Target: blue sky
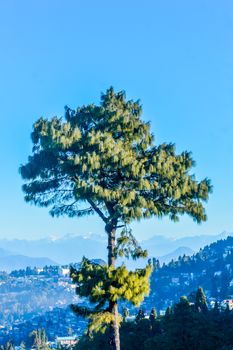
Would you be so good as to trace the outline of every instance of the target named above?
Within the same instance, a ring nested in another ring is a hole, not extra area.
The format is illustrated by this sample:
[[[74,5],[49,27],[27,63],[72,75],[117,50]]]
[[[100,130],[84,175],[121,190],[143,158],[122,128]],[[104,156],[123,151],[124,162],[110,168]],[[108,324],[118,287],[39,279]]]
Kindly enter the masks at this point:
[[[34,207],[24,203],[21,188],[22,182],[18,173],[18,165],[25,162],[31,151],[30,134],[33,122],[40,116],[49,117],[63,114],[65,105],[75,108],[79,105],[99,101],[100,92],[112,85],[118,90],[125,89],[129,98],[140,99],[143,105],[145,121],[150,119],[156,142],[176,142],[178,152],[185,149],[191,150],[196,163],[195,173],[199,179],[208,176],[212,180],[214,191],[207,205],[208,221],[200,226],[185,217],[175,224],[165,220],[159,221],[155,219],[134,224],[133,229],[138,238],[145,238],[157,234],[177,237],[183,235],[219,233],[224,230],[233,231],[233,185],[233,39],[233,1],[199,0],[156,0],[127,0],[110,1],[106,0],[74,0],[9,1],[0,1],[0,97],[1,105],[0,120],[1,124],[0,151],[1,170],[0,175],[0,194],[1,216],[0,237],[13,238],[36,238],[52,235],[61,236],[67,233],[85,234],[89,232],[103,233],[103,225],[97,218],[91,217],[87,219],[51,219],[47,210]]]

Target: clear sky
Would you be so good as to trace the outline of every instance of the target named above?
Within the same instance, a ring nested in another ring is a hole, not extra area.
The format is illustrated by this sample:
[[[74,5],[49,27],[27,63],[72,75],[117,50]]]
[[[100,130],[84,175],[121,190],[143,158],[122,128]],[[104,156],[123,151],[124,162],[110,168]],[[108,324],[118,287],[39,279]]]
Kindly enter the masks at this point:
[[[0,100],[1,104],[0,119],[1,124],[0,151],[1,168],[0,175],[0,238],[35,238],[53,235],[61,236],[67,233],[85,234],[89,232],[103,233],[103,224],[93,216],[87,219],[53,219],[49,217],[47,209],[36,208],[24,203],[18,166],[25,162],[31,151],[30,134],[33,122],[40,116],[49,117],[63,114],[65,105],[75,108],[79,105],[99,101],[100,93],[112,85],[118,90],[125,89],[129,98],[140,99],[143,105],[145,121],[150,119],[156,142],[175,142],[179,151],[187,149],[192,151],[197,164],[195,170],[198,180],[207,176],[212,179],[214,191],[207,205],[208,222],[198,226],[185,216],[177,225],[166,220],[151,220],[132,225],[137,237],[144,238],[157,234],[172,236],[218,233],[224,230],[233,231],[233,42],[233,4],[231,0],[144,0],[97,0],[40,0],[0,1]]]

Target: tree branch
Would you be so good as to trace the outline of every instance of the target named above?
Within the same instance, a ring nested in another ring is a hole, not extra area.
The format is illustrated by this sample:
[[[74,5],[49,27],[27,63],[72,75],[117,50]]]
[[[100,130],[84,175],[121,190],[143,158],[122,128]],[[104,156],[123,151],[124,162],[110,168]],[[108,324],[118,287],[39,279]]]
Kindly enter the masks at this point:
[[[92,207],[104,222],[107,223],[108,221],[107,217],[106,217],[93,201],[91,199],[87,199],[87,200]]]

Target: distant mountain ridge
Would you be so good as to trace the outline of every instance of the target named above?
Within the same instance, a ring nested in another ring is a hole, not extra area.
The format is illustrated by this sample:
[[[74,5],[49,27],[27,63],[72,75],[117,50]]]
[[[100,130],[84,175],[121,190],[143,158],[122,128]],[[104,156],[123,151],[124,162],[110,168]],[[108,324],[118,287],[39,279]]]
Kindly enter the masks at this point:
[[[13,270],[17,270],[24,269],[27,267],[35,268],[33,267],[41,268],[47,265],[58,265],[57,262],[45,257],[30,257],[22,255],[9,255],[5,256],[0,256],[0,271],[3,271],[10,272]]]
[[[177,249],[181,247],[186,247],[196,252],[201,248],[214,242],[218,240],[227,238],[229,236],[233,235],[233,233],[222,232],[222,233],[215,235],[209,235],[187,236],[175,239],[173,238],[168,238],[160,235],[151,238],[147,240],[141,242],[143,248],[148,250],[149,256],[157,256],[155,257],[163,256],[169,254]]]
[[[14,253],[7,250],[2,248],[0,248],[0,249],[0,258],[2,258],[13,254]]]
[[[180,256],[187,255],[185,256],[190,256],[194,254],[194,252],[191,248],[187,247],[179,247],[170,253],[163,256],[159,256],[158,258],[161,264],[162,263],[167,263],[173,260],[175,260]]]
[[[52,237],[36,240],[14,239],[10,240],[4,239],[0,239],[0,257],[4,256],[15,255],[26,256],[32,258],[47,257],[57,264],[66,264],[80,261],[84,255],[89,259],[98,258],[106,261],[107,255],[106,249],[107,247],[107,241],[105,235],[88,234],[86,237],[68,234],[61,238]],[[169,238],[157,235],[147,240],[141,242],[142,247],[148,250],[148,257],[158,257],[161,262],[167,262],[171,259],[175,259],[184,254],[188,255],[198,251],[202,247],[223,238],[228,237],[229,233],[224,232],[218,235],[189,236],[176,239]],[[135,266],[136,262],[132,267]]]
[[[45,257],[30,257],[20,254],[19,254],[14,251],[7,250],[3,248],[0,248],[0,271],[4,271],[9,272],[13,270],[25,269],[27,266],[30,267],[42,267],[46,265],[57,265],[57,262],[49,258]]]

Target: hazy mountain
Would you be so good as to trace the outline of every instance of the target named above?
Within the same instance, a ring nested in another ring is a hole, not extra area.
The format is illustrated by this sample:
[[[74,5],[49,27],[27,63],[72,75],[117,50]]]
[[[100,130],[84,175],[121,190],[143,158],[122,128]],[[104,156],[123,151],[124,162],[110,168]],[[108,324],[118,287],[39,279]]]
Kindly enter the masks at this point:
[[[13,270],[25,269],[28,266],[32,268],[35,267],[39,267],[37,268],[43,267],[47,265],[56,265],[58,264],[54,261],[48,258],[40,257],[30,257],[22,255],[7,255],[5,256],[0,256],[0,271],[5,271],[9,272]]]
[[[12,255],[14,253],[12,252],[11,252],[2,248],[0,248],[0,258],[5,257],[9,255]]]
[[[168,254],[164,255],[155,255],[151,254],[147,257],[149,258],[153,258],[154,257],[158,259],[159,259],[160,264],[167,263],[171,261],[173,258],[173,260],[177,260],[179,257],[180,255],[181,257],[184,255],[190,256],[193,255],[194,251],[188,247],[180,247],[172,251]],[[143,268],[147,264],[147,260],[149,259],[137,259],[136,261],[132,260],[129,260],[125,261],[122,259],[121,258],[118,262],[120,265],[123,261],[125,262],[127,267],[131,269],[139,268]]]
[[[197,252],[201,248],[218,240],[221,239],[227,238],[227,236],[231,236],[232,234],[224,232],[217,235],[208,235],[192,236],[188,236],[180,238],[175,239],[162,236],[154,236],[148,240],[141,242],[143,247],[148,250],[149,256],[163,256],[169,254],[177,249],[181,247],[186,247],[191,249],[192,251]]]
[[[184,255],[190,256],[193,255],[194,251],[188,247],[180,247],[176,249],[175,250],[168,254],[163,256],[159,256],[158,258],[161,264],[162,263],[167,263],[171,261],[172,259],[175,260],[180,256],[182,257]]]
[[[88,258],[98,258],[106,260],[107,255],[106,248],[107,244],[99,235],[97,240],[97,238],[68,235],[64,237],[59,239],[50,238],[46,239],[34,240],[8,240],[4,239],[0,240],[0,247],[14,251],[21,255],[32,256],[30,257],[46,256],[53,260],[57,261],[60,264],[65,264],[73,262],[77,262],[81,260],[84,254]]]
[[[106,235],[96,235],[91,234],[84,236],[76,236],[72,234],[68,234],[61,238],[52,237],[38,240],[20,240],[16,239],[10,240],[4,239],[0,239],[0,246],[3,250],[3,255],[5,250],[7,255],[11,255],[8,251],[16,252],[12,255],[22,255],[34,257],[46,256],[60,264],[65,264],[80,261],[84,255],[89,259],[98,258],[106,261],[107,257],[107,253],[106,249],[107,245]],[[160,257],[160,261],[168,261],[169,257],[176,259],[180,255],[186,254],[191,254],[198,251],[201,247],[231,235],[224,232],[219,235],[188,236],[177,239],[169,238],[162,236],[155,236],[150,239],[141,242],[142,246],[148,250],[149,257]],[[138,261],[137,264],[138,267],[142,262]],[[131,265],[135,267],[135,262]],[[0,251],[0,258],[1,256],[1,249]]]

